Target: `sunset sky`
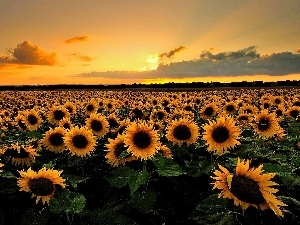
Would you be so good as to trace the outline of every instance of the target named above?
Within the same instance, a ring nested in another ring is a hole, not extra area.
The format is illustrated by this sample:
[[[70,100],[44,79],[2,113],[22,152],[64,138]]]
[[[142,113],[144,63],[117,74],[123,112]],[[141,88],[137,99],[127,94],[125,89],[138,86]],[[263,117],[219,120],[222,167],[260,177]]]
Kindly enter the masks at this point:
[[[271,81],[291,79],[300,79],[300,0],[153,0],[149,1],[131,0],[71,0],[46,0],[0,0],[0,85],[19,84],[101,84],[174,82],[211,81],[220,81],[225,82],[245,80],[258,80]]]

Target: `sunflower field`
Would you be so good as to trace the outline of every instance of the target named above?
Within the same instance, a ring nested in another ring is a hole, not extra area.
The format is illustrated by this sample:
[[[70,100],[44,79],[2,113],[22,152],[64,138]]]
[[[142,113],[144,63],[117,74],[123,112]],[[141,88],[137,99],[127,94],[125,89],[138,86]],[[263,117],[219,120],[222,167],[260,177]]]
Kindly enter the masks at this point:
[[[226,90],[205,90],[182,92],[118,91],[77,90],[69,91],[0,91],[0,225],[12,224],[31,225],[139,225],[193,225],[200,224],[211,225],[300,224],[300,89],[248,89]]]

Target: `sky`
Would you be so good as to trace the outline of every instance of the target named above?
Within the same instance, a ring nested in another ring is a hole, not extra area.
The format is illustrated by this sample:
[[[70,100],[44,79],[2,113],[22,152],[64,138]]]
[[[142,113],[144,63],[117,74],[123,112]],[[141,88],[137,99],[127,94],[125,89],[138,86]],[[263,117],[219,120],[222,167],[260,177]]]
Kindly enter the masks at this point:
[[[300,73],[300,0],[153,0],[149,1],[131,0],[64,0],[29,0],[25,1],[13,0],[0,0],[0,85],[47,84],[98,84],[188,82],[199,81],[206,82],[215,81],[228,82],[245,80],[249,81],[258,80],[268,81],[287,80],[299,80]]]

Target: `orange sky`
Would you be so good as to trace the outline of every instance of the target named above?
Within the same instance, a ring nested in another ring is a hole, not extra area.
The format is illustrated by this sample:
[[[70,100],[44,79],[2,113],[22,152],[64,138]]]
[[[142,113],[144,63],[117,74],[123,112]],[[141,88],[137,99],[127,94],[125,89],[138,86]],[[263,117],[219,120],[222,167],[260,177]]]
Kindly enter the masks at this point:
[[[185,48],[169,58],[165,58],[165,63],[185,61],[198,59],[202,51],[209,50],[214,54],[221,52],[235,51],[252,46],[256,46],[257,52],[262,55],[287,51],[296,54],[296,50],[300,48],[300,2],[296,0],[275,0],[271,1],[259,0],[230,0],[226,1],[220,0],[207,1],[203,0],[155,0],[149,1],[127,0],[108,0],[98,1],[88,0],[84,1],[74,0],[70,2],[57,0],[49,1],[26,1],[10,0],[1,3],[0,12],[0,27],[1,31],[0,52],[0,84],[23,84],[92,83],[112,84],[116,83],[186,81],[204,81],[271,80],[299,79],[299,75],[277,76],[252,76],[244,77],[238,76],[229,78],[225,76],[215,78],[211,76],[203,78],[164,78],[151,80],[133,76],[126,79],[110,77],[77,77],[76,74],[111,71],[146,71],[157,67],[160,53],[167,53],[181,46]]]

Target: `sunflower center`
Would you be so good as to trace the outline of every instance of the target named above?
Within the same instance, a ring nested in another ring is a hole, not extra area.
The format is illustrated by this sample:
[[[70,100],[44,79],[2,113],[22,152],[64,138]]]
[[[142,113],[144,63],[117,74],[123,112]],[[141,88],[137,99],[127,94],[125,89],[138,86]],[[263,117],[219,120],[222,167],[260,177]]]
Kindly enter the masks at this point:
[[[121,134],[125,131],[126,127],[127,126],[120,126],[118,130],[118,133]]]
[[[134,145],[138,147],[139,148],[144,149],[148,147],[151,143],[151,138],[149,134],[147,132],[143,131],[138,131],[138,132],[134,134],[133,141]]]
[[[260,204],[265,202],[265,200],[260,190],[259,186],[257,182],[245,176],[239,175],[234,175],[232,178],[230,192],[236,197],[240,200],[245,202],[247,203],[256,204]]]
[[[188,105],[189,106],[185,106],[184,109],[184,110],[189,111],[193,111],[193,108],[192,107]]]
[[[246,113],[251,114],[252,112],[252,110],[251,109],[247,109],[243,112]]]
[[[30,179],[28,184],[30,189],[32,193],[38,196],[46,196],[52,194],[54,191],[54,185],[52,181],[46,178],[32,178],[34,179]]]
[[[28,122],[32,125],[38,124],[37,123],[38,121],[36,116],[32,115],[29,115],[28,118]]]
[[[114,152],[116,157],[119,157],[123,152],[127,150],[127,148],[126,148],[124,143],[122,142],[118,143],[115,147],[115,148]]]
[[[18,120],[18,124],[20,128],[25,129],[26,129],[26,125],[22,120]]]
[[[280,104],[281,102],[281,100],[277,98],[277,100],[276,98],[274,102],[277,104]]]
[[[143,117],[143,113],[140,109],[137,108],[133,109],[133,111],[134,115],[138,118],[142,118]]]
[[[268,107],[270,106],[269,103],[264,103],[263,105],[264,109],[270,108]]]
[[[88,144],[88,142],[87,138],[83,135],[79,134],[80,135],[76,135],[72,138],[72,142],[75,147],[81,149],[85,148]]]
[[[160,111],[156,113],[156,117],[160,120],[162,120],[163,119],[165,114],[162,112]]]
[[[102,123],[100,121],[96,120],[92,120],[91,125],[91,129],[97,132],[101,131],[103,127],[102,128]]]
[[[7,155],[11,156],[15,158],[28,158],[30,154],[27,151],[26,152],[24,148],[20,148],[20,151],[18,151],[14,149],[10,149],[6,150],[5,155]]]
[[[115,119],[111,118],[107,120],[109,121],[108,122],[110,127],[117,127],[118,125],[118,123]]]
[[[258,129],[261,131],[265,131],[269,129],[270,125],[270,123],[268,119],[266,118],[262,118],[261,120],[260,118],[258,125]]]
[[[189,127],[186,125],[183,124],[181,125],[176,126],[173,132],[174,137],[179,140],[188,140],[191,136],[192,134]]]
[[[233,109],[235,109],[233,105],[227,105],[226,107],[226,111],[231,112],[235,110]]]
[[[158,104],[157,100],[153,100],[152,103],[153,105],[157,105]]]
[[[217,128],[213,130],[212,135],[213,139],[218,143],[222,143],[226,141],[229,137],[230,135],[229,131],[226,127],[221,126],[217,127]]]
[[[212,107],[208,107],[204,110],[204,114],[207,116],[211,116],[213,114],[214,110]]]
[[[290,111],[290,116],[294,118],[296,118],[298,116],[299,112],[298,110],[294,110]]]
[[[66,115],[65,114],[62,110],[55,110],[53,114],[54,114],[54,118],[55,120],[59,120],[64,119],[62,118]]]
[[[110,103],[107,104],[108,109],[110,109],[114,106]]]
[[[72,107],[66,107],[66,108],[70,114],[71,112],[72,114],[73,110]]]
[[[63,136],[61,133],[54,133],[49,136],[49,141],[51,144],[51,145],[55,146],[59,146],[63,144],[64,143]]]
[[[276,111],[276,116],[279,117],[283,115],[283,114],[282,110],[278,109]]]
[[[68,123],[64,123],[63,126],[65,129],[70,129],[70,124]]]
[[[239,117],[239,120],[243,120],[247,121],[248,119],[248,117],[244,115],[243,115]]]
[[[91,105],[88,105],[86,109],[88,109],[86,110],[91,112],[92,110],[93,112],[94,106],[90,104]]]

